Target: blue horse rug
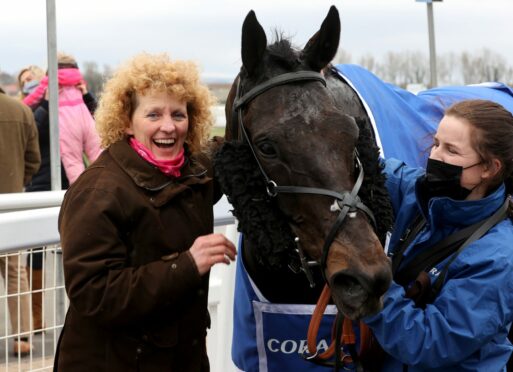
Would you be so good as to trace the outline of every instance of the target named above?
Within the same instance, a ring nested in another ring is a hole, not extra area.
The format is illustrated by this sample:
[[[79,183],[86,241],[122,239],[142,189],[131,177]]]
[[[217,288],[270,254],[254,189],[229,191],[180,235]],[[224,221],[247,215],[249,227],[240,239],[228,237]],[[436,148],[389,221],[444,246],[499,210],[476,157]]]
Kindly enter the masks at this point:
[[[403,161],[410,166],[425,167],[433,136],[446,108],[459,101],[470,99],[485,99],[497,102],[513,113],[513,89],[504,84],[495,82],[475,85],[439,87],[420,92],[416,95],[396,86],[384,82],[372,73],[360,66],[348,64],[334,66],[340,76],[356,91],[364,106],[372,123],[378,144],[382,151],[382,156],[386,158],[392,157]]]

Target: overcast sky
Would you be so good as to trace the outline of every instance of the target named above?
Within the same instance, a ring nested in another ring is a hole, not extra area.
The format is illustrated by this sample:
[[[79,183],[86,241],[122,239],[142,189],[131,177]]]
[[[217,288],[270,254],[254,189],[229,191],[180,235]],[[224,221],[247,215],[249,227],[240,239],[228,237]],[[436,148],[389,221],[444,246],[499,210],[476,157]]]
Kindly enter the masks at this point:
[[[240,36],[243,19],[249,10],[254,9],[270,40],[272,29],[276,27],[292,37],[295,44],[301,48],[318,29],[332,4],[338,7],[342,24],[341,47],[352,55],[355,62],[362,55],[370,53],[379,59],[388,51],[418,50],[428,54],[427,17],[426,4],[412,0],[263,0],[255,1],[233,0],[89,0],[85,1],[67,0],[56,0],[57,14],[57,49],[74,55],[80,63],[93,60],[101,66],[107,64],[113,67],[139,52],[167,52],[174,58],[191,59],[197,62],[206,78],[234,78],[240,66]],[[437,53],[469,51],[476,52],[486,47],[503,55],[509,64],[513,66],[513,0],[446,0],[434,3]],[[46,68],[46,0],[3,0],[0,9],[0,70],[15,74],[24,66],[34,63]]]

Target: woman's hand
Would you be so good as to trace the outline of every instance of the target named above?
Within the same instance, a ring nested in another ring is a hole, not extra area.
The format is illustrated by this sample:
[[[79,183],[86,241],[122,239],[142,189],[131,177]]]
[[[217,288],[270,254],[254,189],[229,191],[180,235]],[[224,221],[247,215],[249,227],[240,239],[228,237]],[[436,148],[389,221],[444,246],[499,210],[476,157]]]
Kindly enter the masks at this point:
[[[78,88],[81,92],[83,96],[84,95],[88,93],[87,87],[87,83],[83,80],[82,80],[77,84],[75,85],[77,89]]]
[[[189,250],[195,262],[201,276],[202,275],[209,271],[214,264],[221,263],[229,264],[230,261],[235,261],[236,249],[232,242],[226,238],[223,234],[209,234],[197,238]]]

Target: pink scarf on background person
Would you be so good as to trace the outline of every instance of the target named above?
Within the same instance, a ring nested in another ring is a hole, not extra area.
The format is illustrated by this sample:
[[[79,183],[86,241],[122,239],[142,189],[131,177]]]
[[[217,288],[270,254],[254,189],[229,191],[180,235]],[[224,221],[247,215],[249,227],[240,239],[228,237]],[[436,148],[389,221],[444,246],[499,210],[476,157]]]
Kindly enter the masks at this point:
[[[146,147],[134,137],[130,137],[129,142],[130,146],[145,160],[151,164],[157,167],[160,171],[168,176],[178,178],[181,174],[180,169],[183,165],[185,161],[184,151],[183,147],[178,155],[174,159],[168,160],[160,160],[156,159],[153,153]]]
[[[83,80],[83,77],[80,72],[78,68],[66,68],[62,69],[58,69],[58,81],[59,85],[64,86],[75,86]],[[41,81],[38,87],[30,94],[23,99],[23,101],[27,106],[33,107],[40,103],[43,98],[46,90],[48,86],[48,76],[45,76]]]

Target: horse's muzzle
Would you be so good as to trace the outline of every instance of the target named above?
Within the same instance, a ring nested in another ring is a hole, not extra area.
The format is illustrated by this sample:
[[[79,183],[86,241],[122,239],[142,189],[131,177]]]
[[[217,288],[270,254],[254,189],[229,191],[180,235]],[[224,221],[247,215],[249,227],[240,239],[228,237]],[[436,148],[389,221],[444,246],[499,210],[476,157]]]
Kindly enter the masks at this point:
[[[355,319],[367,316],[379,311],[382,307],[381,297],[387,290],[390,285],[392,279],[392,275],[390,265],[386,264],[381,264],[365,268],[365,272],[348,268],[335,273],[329,278],[333,299],[339,310],[351,319]]]

